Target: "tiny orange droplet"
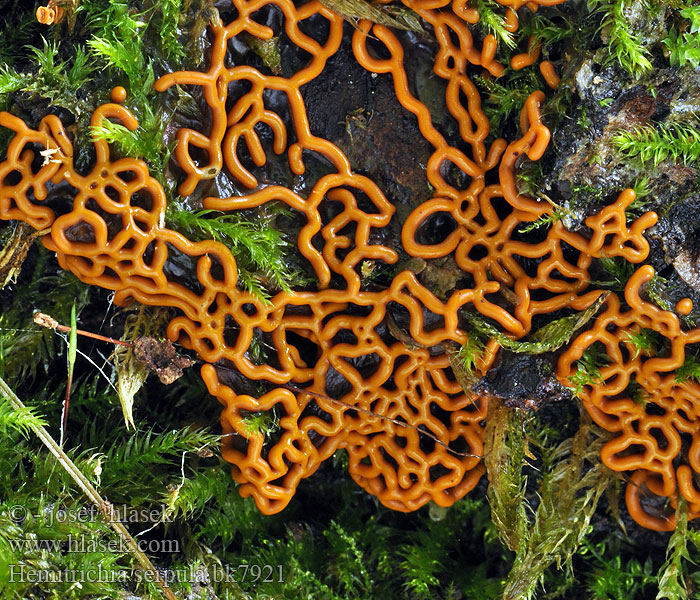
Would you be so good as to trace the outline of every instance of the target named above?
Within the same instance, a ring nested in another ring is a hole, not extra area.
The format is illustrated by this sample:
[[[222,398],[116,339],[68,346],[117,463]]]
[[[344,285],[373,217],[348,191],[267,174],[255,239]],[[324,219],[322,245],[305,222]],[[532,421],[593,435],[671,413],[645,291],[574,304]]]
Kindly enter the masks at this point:
[[[689,298],[686,298],[679,300],[675,307],[677,312],[683,315],[689,315],[693,308],[693,301]]]
[[[121,86],[117,86],[112,89],[111,94],[111,98],[113,102],[118,103],[123,103],[126,98],[127,93],[125,88]]]

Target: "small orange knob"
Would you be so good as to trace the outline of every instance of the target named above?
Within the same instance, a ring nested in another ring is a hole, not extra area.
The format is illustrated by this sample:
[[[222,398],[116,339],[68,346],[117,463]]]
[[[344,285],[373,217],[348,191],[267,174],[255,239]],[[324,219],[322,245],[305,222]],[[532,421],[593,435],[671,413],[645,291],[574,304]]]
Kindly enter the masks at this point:
[[[682,315],[689,315],[693,308],[693,301],[689,298],[683,298],[677,303],[675,308],[678,313]]]
[[[126,98],[127,93],[125,88],[121,86],[115,86],[111,91],[111,98],[113,102],[118,103],[123,103]]]

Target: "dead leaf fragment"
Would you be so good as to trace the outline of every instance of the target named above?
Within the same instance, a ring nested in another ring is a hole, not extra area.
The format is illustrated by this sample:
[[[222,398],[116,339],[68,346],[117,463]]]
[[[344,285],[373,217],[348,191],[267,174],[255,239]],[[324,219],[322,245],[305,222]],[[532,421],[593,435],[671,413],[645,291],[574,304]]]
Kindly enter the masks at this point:
[[[134,340],[134,357],[145,365],[158,376],[161,382],[168,385],[180,378],[183,374],[183,369],[193,366],[194,362],[191,358],[178,354],[172,342],[168,341],[160,341],[152,337],[142,337]]]

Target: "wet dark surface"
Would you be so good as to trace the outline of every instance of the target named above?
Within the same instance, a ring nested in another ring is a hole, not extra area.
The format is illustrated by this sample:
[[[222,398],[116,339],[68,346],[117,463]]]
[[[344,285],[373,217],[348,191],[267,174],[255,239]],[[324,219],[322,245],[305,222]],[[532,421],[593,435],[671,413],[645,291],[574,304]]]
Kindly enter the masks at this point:
[[[377,183],[392,204],[415,206],[430,197],[425,174],[425,166],[432,152],[432,147],[420,134],[416,118],[402,107],[395,95],[392,77],[387,74],[377,74],[367,71],[356,61],[351,48],[351,28],[347,23],[344,39],[338,52],[330,58],[321,74],[302,88],[312,133],[333,142],[346,154],[356,172],[367,176]],[[422,54],[423,66],[428,66],[429,55]]]
[[[499,363],[493,367],[473,386],[472,390],[475,394],[490,396],[501,399],[505,406],[533,410],[537,410],[545,404],[559,402],[572,399],[571,392],[559,382],[554,375],[554,370],[551,362],[545,358],[538,356],[518,354],[501,350],[499,354]]]

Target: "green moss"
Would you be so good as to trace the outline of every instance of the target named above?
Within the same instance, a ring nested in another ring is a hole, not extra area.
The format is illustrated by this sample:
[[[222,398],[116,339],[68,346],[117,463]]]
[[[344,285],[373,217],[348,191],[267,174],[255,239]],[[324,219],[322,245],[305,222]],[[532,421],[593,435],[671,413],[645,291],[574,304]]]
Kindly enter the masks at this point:
[[[650,393],[636,381],[636,374],[632,373],[628,384],[623,392],[624,395],[632,399],[637,404],[644,406],[650,400]]]
[[[484,111],[489,120],[492,133],[497,137],[501,135],[501,128],[513,115],[519,113],[530,94],[542,86],[536,75],[528,71],[523,72],[511,72],[496,80],[491,79],[478,75],[474,75],[473,80],[482,91],[482,99]]]
[[[503,406],[496,400],[492,400],[489,404],[488,416],[484,436],[484,462],[489,480],[488,495],[492,521],[500,538],[511,551],[517,552],[527,538],[527,529],[529,525],[526,506],[524,502],[527,480],[523,472],[526,454],[526,448],[524,432],[524,411],[509,409]]]
[[[476,0],[475,5],[479,14],[479,26],[487,33],[495,36],[501,43],[510,48],[516,48],[516,42],[515,35],[505,28],[504,8],[492,0]]]
[[[697,356],[690,355],[686,355],[683,365],[676,370],[675,380],[678,384],[691,379],[700,383],[700,361]]]
[[[688,507],[685,499],[680,498],[676,512],[677,521],[673,532],[669,539],[667,550],[667,556],[666,561],[659,570],[658,577],[658,593],[656,599],[681,600],[688,598],[688,586],[685,581],[683,563],[690,559],[688,548]]]
[[[540,354],[556,350],[566,344],[576,332],[590,321],[598,311],[609,294],[604,292],[589,308],[581,312],[554,320],[531,334],[529,340],[514,340],[501,332],[481,315],[474,313],[468,313],[467,318],[474,330],[484,337],[497,340],[502,347],[512,352],[531,354]]]
[[[527,16],[520,29],[523,35],[532,36],[532,44],[537,43],[541,44],[542,52],[546,54],[551,46],[568,39],[572,38],[576,32],[574,25],[563,13],[558,13],[555,18],[552,14],[548,16],[540,12],[536,12]]]
[[[557,569],[568,569],[568,585],[573,584],[571,561],[588,532],[590,523],[600,498],[614,481],[614,476],[600,461],[599,453],[603,442],[602,431],[592,424],[590,418],[585,415],[575,436],[557,445],[548,445],[546,435],[538,440],[542,459],[542,476],[539,486],[540,501],[530,523],[523,527],[525,534],[517,548],[513,566],[507,578],[503,594],[504,600],[527,599],[533,598],[536,590],[544,581],[546,571],[549,565],[556,565]]]
[[[35,307],[64,323],[69,323],[71,307],[76,299],[80,310],[85,307],[89,298],[89,288],[83,284],[70,272],[56,270],[50,263],[50,253],[39,246],[31,256],[32,261],[31,270],[25,269],[24,277],[14,291],[12,306],[0,311],[0,375],[11,383],[28,378],[32,379],[41,373],[46,373],[62,349],[53,331],[34,325],[31,312],[26,307]]]
[[[599,265],[602,266],[604,279],[590,282],[595,286],[620,292],[624,291],[627,282],[634,272],[636,268],[635,264],[629,262],[622,257],[612,257],[602,256],[599,260]]]
[[[414,12],[406,9],[393,10],[389,7],[373,4],[364,0],[321,0],[323,4],[356,26],[360,19],[367,19],[372,22],[396,29],[422,33],[423,29],[420,20]]]
[[[649,50],[645,47],[639,34],[634,31],[627,15],[633,0],[588,0],[588,8],[601,16],[600,30],[607,39],[609,56],[606,63],[617,62],[631,77],[638,78],[651,70],[652,65],[650,60],[651,56]]]
[[[47,99],[52,106],[60,107],[72,112],[78,117],[87,116],[91,109],[90,103],[77,99],[79,90],[85,86],[94,69],[94,65],[81,45],[73,48],[74,54],[71,61],[58,59],[60,46],[57,42],[49,42],[43,39],[43,48],[29,47],[28,49],[31,54],[36,72],[32,73],[17,71],[6,65],[0,66],[0,98],[6,94],[21,92]]]
[[[612,138],[613,145],[627,158],[636,158],[643,164],[651,162],[655,166],[668,159],[685,164],[696,163],[700,158],[700,130],[695,122],[690,123],[666,123],[655,126],[651,125],[638,125],[630,131],[621,131]]]
[[[279,418],[273,411],[268,411],[264,412],[252,412],[243,417],[244,426],[249,433],[257,433],[261,434],[265,437],[267,437],[279,430]]]
[[[469,336],[467,340],[460,349],[457,356],[463,366],[467,376],[473,375],[476,369],[476,365],[483,355],[485,348],[483,337],[478,331],[473,331]]]
[[[95,0],[83,1],[87,24],[94,33],[88,41],[88,45],[95,56],[108,66],[122,72],[128,79],[129,91],[138,101],[143,102],[146,96],[152,93],[155,79],[152,63],[144,46],[144,34],[148,21],[148,16],[144,13],[136,13],[131,10],[127,0],[110,0],[106,3]]]
[[[550,214],[548,213],[543,215],[534,221],[519,229],[519,233],[525,234],[543,228],[547,229],[563,218],[563,213],[556,211]]]
[[[183,44],[179,41],[179,23],[182,16],[181,10],[182,0],[160,0],[159,4],[160,12],[160,22],[158,32],[162,49],[169,58],[180,60],[185,57],[185,52]]]
[[[519,193],[526,194],[535,197],[539,197],[544,179],[544,174],[541,161],[531,161],[526,158],[516,174]]]
[[[649,280],[643,290],[651,301],[665,311],[673,312],[673,308],[667,296],[666,289],[668,285],[668,280],[655,273],[651,280]]]
[[[594,545],[589,542],[584,542],[585,546],[582,554],[589,562],[591,568],[586,577],[586,587],[593,598],[616,600],[627,600],[631,598],[647,598],[649,590],[655,586],[656,580],[652,559],[647,557],[643,563],[637,558],[633,556],[623,556],[618,543],[603,541]]]
[[[267,40],[263,40],[256,37],[250,36],[248,43],[250,47],[262,60],[264,65],[275,75],[279,75],[282,71],[281,64],[281,57],[279,47],[279,37],[273,37]]]
[[[628,340],[634,348],[634,354],[632,358],[635,359],[641,354],[648,356],[652,356],[655,354],[659,341],[659,335],[653,330],[643,328],[638,331],[626,331],[625,334]]]
[[[239,213],[223,213],[211,210],[190,211],[184,210],[170,210],[167,215],[167,220],[172,227],[183,232],[196,239],[212,239],[229,246],[237,261],[239,279],[244,289],[263,298],[269,298],[269,290],[279,289],[289,291],[296,285],[303,285],[306,281],[299,272],[295,271],[289,267],[284,257],[289,244],[282,233],[274,227],[274,219],[281,214],[280,210],[272,208],[254,220],[248,220]]]
[[[139,125],[136,130],[131,131],[123,125],[106,119],[99,125],[91,127],[92,138],[98,140],[102,139],[115,146],[124,157],[143,158],[150,168],[150,172],[164,184],[164,178],[163,174],[172,149],[163,143],[163,134],[165,127],[163,115],[154,113],[150,106],[146,104],[139,119]]]
[[[672,66],[684,67],[686,64],[696,69],[700,64],[700,6],[688,4],[678,13],[687,21],[681,26],[682,30],[677,30],[676,27],[671,27],[667,37],[663,41],[664,46],[669,52],[669,61]]]
[[[576,396],[580,396],[585,386],[592,386],[599,383],[603,383],[600,367],[609,363],[610,359],[604,352],[600,350],[595,345],[588,348],[575,363],[576,370],[569,379],[572,386],[572,390]]]

